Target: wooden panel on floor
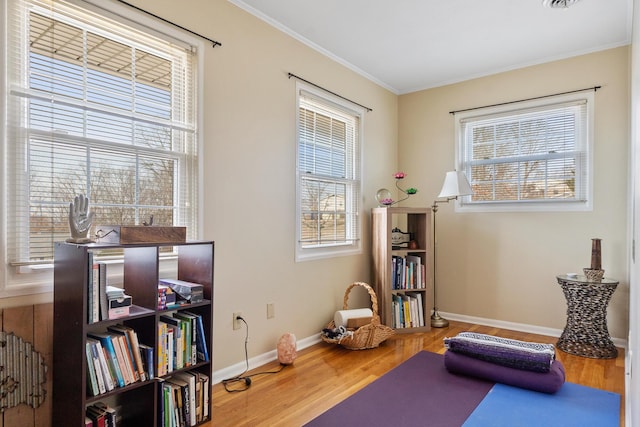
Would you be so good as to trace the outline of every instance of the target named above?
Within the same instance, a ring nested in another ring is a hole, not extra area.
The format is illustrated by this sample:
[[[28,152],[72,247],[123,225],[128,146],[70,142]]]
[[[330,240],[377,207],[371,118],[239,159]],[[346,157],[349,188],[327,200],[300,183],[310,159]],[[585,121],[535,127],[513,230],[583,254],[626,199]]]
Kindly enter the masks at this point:
[[[34,306],[22,306],[24,307],[9,308],[3,309],[3,331],[10,332],[26,341],[33,343],[34,317]],[[22,404],[6,409],[3,413],[3,417],[4,426],[22,426],[27,427],[34,426],[34,410],[29,406]]]
[[[34,340],[33,342],[35,350],[41,353],[47,367],[45,389],[46,393],[44,403],[34,410],[35,422],[35,427],[50,427],[52,414],[52,397],[51,393],[52,387],[52,371],[53,329],[53,304],[49,303],[34,306]]]

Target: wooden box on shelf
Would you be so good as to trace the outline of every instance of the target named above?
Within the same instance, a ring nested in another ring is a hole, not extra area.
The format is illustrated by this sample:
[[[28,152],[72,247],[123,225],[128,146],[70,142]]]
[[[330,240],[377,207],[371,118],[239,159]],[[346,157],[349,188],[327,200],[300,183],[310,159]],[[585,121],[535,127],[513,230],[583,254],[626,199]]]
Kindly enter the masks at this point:
[[[372,248],[374,285],[379,301],[381,322],[395,329],[397,333],[410,333],[430,330],[430,313],[433,302],[432,297],[433,256],[432,245],[431,208],[378,207],[372,209]],[[409,234],[412,244],[405,248],[392,245],[392,230],[399,228]]]
[[[186,227],[176,226],[132,226],[110,225],[97,225],[95,229],[100,243],[127,244],[144,244],[167,243],[182,243],[186,242]]]
[[[209,356],[212,352],[213,289],[214,242],[197,241],[177,244],[109,244],[99,243],[83,245],[64,243],[55,243],[54,280],[52,423],[53,427],[83,425],[87,414],[94,416],[106,408],[115,413],[120,424],[152,427],[164,425],[161,419],[164,402],[162,398],[163,385],[170,375],[185,374],[201,379],[200,396],[209,396],[207,403],[199,406],[197,425],[211,420],[211,394],[212,364]],[[94,308],[94,301],[101,298],[103,289],[93,286],[93,276],[101,271],[92,266],[102,253],[113,254],[114,249],[123,252],[122,287],[132,301],[128,315],[114,319]],[[174,249],[177,260],[177,279],[202,284],[204,300],[169,310],[158,309],[159,296],[158,291],[160,253]],[[191,324],[199,327],[197,337],[184,347],[186,352],[190,344],[197,356],[173,367],[173,371],[164,373],[159,370],[165,365],[162,348],[169,341],[160,334],[160,326],[167,315],[178,318],[191,316]],[[105,372],[101,372],[99,352],[93,352],[101,338],[112,342],[115,356],[110,362],[105,358]],[[109,389],[106,385],[109,369],[117,382]],[[99,385],[98,372],[103,374],[104,382]],[[97,364],[90,362],[92,356],[98,357]],[[139,354],[132,350],[137,345]]]

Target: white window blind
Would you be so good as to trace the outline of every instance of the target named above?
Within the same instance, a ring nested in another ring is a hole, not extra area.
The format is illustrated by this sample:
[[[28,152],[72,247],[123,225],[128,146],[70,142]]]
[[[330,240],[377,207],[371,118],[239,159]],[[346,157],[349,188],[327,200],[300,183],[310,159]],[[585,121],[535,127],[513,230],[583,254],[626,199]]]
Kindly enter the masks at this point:
[[[189,239],[198,236],[198,142],[196,120],[196,48],[148,34],[123,21],[118,21],[63,1],[9,0],[7,18],[6,127],[3,153],[7,167],[4,178],[7,199],[6,260],[9,266],[51,263],[54,243],[69,237],[68,215],[69,203],[78,194],[88,195],[95,215],[94,225],[123,225],[140,224],[154,215],[154,224],[187,226]]]
[[[475,111],[457,118],[460,165],[470,179],[474,194],[461,199],[461,207],[480,206],[484,208],[511,206],[526,210],[546,205],[555,209],[560,205],[570,209],[569,205],[574,204],[573,208],[582,209],[588,207],[590,202],[590,110],[592,97],[583,94],[568,100],[553,100],[541,105],[539,101],[534,105],[502,106],[489,112]]]
[[[322,94],[305,89],[299,89],[297,171],[298,181],[297,201],[298,209],[297,258],[301,259],[360,251],[361,166],[360,147],[362,113],[334,100],[325,99]]]

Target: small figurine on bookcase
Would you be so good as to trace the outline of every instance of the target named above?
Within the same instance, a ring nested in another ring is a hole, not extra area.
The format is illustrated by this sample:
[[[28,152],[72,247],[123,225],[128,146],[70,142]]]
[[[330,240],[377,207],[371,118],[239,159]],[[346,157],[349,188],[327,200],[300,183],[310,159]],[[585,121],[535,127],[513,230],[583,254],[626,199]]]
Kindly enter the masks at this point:
[[[416,188],[412,187],[405,189],[401,188],[398,183],[399,181],[404,179],[407,175],[403,172],[396,172],[394,175],[396,188],[403,193],[405,197],[399,200],[393,200],[391,197],[391,193],[388,189],[384,188],[379,189],[376,194],[376,199],[378,202],[380,207],[388,207],[403,201],[407,199],[411,196],[416,194],[418,191]]]
[[[88,237],[88,233],[91,227],[93,221],[94,213],[89,211],[89,198],[81,194],[74,198],[74,201],[69,204],[69,224],[71,236],[70,238],[66,239],[66,242],[83,244],[95,241]]]

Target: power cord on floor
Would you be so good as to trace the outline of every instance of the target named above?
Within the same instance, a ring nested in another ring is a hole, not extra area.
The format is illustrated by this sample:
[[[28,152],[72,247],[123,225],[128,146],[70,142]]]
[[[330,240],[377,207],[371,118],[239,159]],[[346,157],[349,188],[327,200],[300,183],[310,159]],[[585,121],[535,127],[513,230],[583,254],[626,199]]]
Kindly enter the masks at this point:
[[[248,346],[249,328],[248,324],[244,318],[238,315],[235,319],[242,321],[245,325],[246,329],[246,333],[244,346],[245,354],[245,360],[246,368],[242,373],[234,377],[222,380],[222,383],[226,391],[230,393],[237,392],[242,392],[248,390],[252,383],[252,377],[269,374],[275,374],[281,372],[286,365],[281,364],[278,370],[260,372],[249,375],[243,375],[249,370],[248,357]],[[239,386],[239,388],[235,388]]]

